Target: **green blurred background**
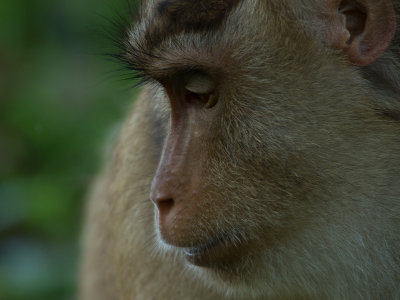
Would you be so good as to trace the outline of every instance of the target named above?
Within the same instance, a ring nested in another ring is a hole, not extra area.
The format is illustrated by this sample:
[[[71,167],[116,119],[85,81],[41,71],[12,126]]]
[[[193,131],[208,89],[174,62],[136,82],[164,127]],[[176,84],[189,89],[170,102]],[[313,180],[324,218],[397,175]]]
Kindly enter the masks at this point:
[[[120,80],[123,73],[113,71],[120,69],[117,64],[98,54],[108,51],[109,46],[101,33],[111,31],[117,13],[126,14],[126,0],[0,0],[0,300],[26,299],[33,300],[75,299],[79,251],[79,237],[84,199],[91,181],[101,166],[101,156],[105,146],[106,136],[122,118],[133,97],[132,81]]]

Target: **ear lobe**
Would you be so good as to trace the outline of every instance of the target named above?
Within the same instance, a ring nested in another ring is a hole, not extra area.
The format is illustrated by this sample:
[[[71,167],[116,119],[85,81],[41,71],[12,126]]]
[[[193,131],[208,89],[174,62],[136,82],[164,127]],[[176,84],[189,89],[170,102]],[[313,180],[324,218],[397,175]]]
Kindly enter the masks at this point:
[[[386,50],[395,34],[396,27],[395,14],[391,0],[324,0],[323,12],[321,16],[323,25],[322,34],[325,43],[333,49],[342,50],[342,53],[347,56],[351,63],[358,66],[366,66],[373,62]]]

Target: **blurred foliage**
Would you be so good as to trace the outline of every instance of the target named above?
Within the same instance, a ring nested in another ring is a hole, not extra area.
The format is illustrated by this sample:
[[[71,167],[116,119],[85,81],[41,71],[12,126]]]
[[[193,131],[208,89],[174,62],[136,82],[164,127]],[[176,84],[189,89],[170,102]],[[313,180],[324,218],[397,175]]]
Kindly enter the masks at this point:
[[[124,0],[107,1],[103,0],[0,0],[0,234],[0,300],[37,299],[76,299],[77,262],[79,254],[79,236],[84,196],[98,168],[105,138],[112,125],[121,119],[131,101],[133,93],[129,87],[133,82],[121,82],[113,70],[118,70],[118,66],[99,55],[107,46],[100,33],[110,31],[117,12],[124,14],[127,6]]]

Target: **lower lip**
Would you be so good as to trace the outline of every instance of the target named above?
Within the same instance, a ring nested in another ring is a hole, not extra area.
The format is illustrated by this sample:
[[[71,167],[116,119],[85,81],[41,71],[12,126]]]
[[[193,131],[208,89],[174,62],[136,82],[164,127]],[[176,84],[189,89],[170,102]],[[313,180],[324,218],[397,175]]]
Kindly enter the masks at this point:
[[[204,246],[189,248],[184,248],[183,251],[186,259],[191,263],[198,266],[209,266],[218,262],[224,255],[223,255],[226,249],[225,244],[226,237],[225,239],[220,237],[213,240]]]

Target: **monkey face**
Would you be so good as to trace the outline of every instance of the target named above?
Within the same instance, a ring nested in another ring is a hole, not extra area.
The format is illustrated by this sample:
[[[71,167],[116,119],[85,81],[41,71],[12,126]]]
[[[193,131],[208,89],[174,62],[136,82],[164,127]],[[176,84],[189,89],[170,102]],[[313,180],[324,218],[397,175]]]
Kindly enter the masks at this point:
[[[337,20],[318,16],[309,23],[321,24],[321,30],[310,31],[287,1],[200,1],[189,5],[189,1],[158,1],[150,3],[140,24],[129,35],[126,58],[152,84],[158,109],[169,116],[169,123],[163,125],[168,132],[164,139],[158,167],[153,180],[150,197],[155,205],[156,227],[160,243],[167,244],[187,262],[215,275],[227,282],[244,277],[251,282],[252,272],[265,280],[277,275],[284,279],[284,270],[293,269],[289,263],[304,265],[311,262],[310,253],[322,260],[339,258],[338,243],[353,243],[352,222],[358,223],[367,214],[357,214],[382,192],[378,175],[385,167],[384,157],[392,157],[393,147],[382,149],[381,144],[390,145],[395,133],[388,124],[379,123],[382,118],[371,105],[371,89],[364,85],[365,79],[337,52],[337,44],[347,43],[343,50],[354,65],[368,64],[372,56],[383,51],[378,45],[372,52],[359,53],[361,47],[349,49],[362,38],[359,30],[349,30],[332,41],[333,32],[325,30],[334,21],[355,17],[355,22],[366,22],[370,19],[357,16],[368,13],[365,9],[350,14],[341,6],[335,7],[332,13]],[[390,40],[393,35],[392,18],[387,18],[391,29],[382,41]],[[346,232],[338,237],[335,230]],[[360,7],[351,5],[351,12]],[[327,3],[338,5],[334,0]]]
[[[292,126],[298,126],[290,118],[301,110],[301,102],[288,113],[281,107],[296,100],[275,85],[278,80],[297,80],[298,73],[284,79],[277,76],[289,76],[283,70],[282,60],[277,60],[275,51],[285,40],[269,41],[269,48],[264,47],[261,37],[266,32],[260,32],[259,42],[246,42],[256,49],[252,57],[242,56],[243,39],[249,39],[248,28],[242,28],[234,34],[223,27],[216,27],[210,35],[186,33],[186,27],[179,28],[180,32],[170,36],[162,34],[162,42],[156,32],[163,32],[164,16],[154,15],[147,30],[136,33],[137,41],[133,40],[134,49],[143,49],[147,46],[152,55],[136,51],[131,56],[156,86],[159,101],[163,102],[170,115],[170,121],[158,169],[153,180],[151,198],[156,206],[156,226],[161,242],[171,245],[191,263],[199,266],[213,268],[225,268],[246,262],[246,257],[257,256],[266,239],[272,248],[278,236],[291,229],[289,220],[301,203],[307,201],[309,187],[302,189],[298,187],[319,177],[310,167],[292,139]],[[264,19],[258,21],[269,24],[269,32],[281,30],[278,25]],[[141,35],[146,43],[156,40],[155,44],[135,45]],[[309,141],[300,141],[300,133],[297,138],[305,149]],[[307,173],[306,179],[300,179],[300,172]],[[239,18],[246,18],[254,7]],[[286,65],[288,71],[293,66]],[[248,24],[255,27],[261,24]]]

